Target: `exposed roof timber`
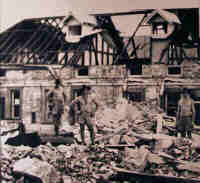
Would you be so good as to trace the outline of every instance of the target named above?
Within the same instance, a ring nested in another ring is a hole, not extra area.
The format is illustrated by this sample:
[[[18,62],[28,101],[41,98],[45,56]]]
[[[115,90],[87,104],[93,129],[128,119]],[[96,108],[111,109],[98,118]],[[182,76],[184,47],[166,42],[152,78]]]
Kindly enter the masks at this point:
[[[142,19],[137,26],[131,37],[129,39],[127,44],[125,44],[121,52],[114,61],[113,63],[116,64],[118,62],[119,62],[120,59],[124,52],[127,52],[127,49],[131,42],[133,42],[135,46],[134,39],[132,39],[136,36],[135,35],[137,32],[139,28],[143,23],[145,19],[147,16],[147,14],[145,14]]]
[[[103,13],[91,14],[89,15],[96,16],[117,16],[130,15],[145,14],[151,13],[154,9],[137,9],[129,11],[125,12],[121,12],[109,13]]]
[[[117,16],[132,15],[146,14],[153,13],[151,12],[157,9],[132,9],[134,10],[126,11],[118,12],[102,13],[97,13],[91,14],[89,15],[96,16]],[[169,8],[171,9],[162,8],[163,10],[172,11],[184,10],[193,9],[198,9],[196,8]]]
[[[181,24],[180,20],[179,19],[176,15],[175,13],[172,13],[168,11],[159,9],[160,10],[157,10],[153,11],[149,17],[147,18],[146,22],[149,23],[150,23],[153,18],[155,15],[159,15],[166,21],[170,23],[174,23]]]
[[[45,20],[43,21],[47,20],[51,20],[62,19],[66,17],[64,16],[52,16],[48,17],[44,17],[36,18],[32,18],[24,19],[24,21],[38,21]]]
[[[35,19],[31,19],[24,20],[9,29],[1,34],[0,41],[3,47],[0,51],[1,58],[1,62],[4,63],[22,62],[22,61],[26,56],[28,59],[26,62],[27,64],[32,63],[43,63],[45,58],[50,62],[55,62],[55,57],[64,44],[64,34],[62,31],[64,25],[62,21],[63,21],[64,16],[61,17],[55,17],[54,16],[52,20],[51,17]],[[54,50],[56,52],[50,52]]]

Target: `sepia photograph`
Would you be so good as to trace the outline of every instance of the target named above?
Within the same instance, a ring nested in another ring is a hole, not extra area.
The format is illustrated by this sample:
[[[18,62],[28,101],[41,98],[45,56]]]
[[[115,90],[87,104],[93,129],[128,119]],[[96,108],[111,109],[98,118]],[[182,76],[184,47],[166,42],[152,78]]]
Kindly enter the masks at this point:
[[[32,1],[20,0],[0,0],[0,183],[200,183],[200,0],[170,0],[166,1],[152,0],[114,0],[58,0],[36,0]]]

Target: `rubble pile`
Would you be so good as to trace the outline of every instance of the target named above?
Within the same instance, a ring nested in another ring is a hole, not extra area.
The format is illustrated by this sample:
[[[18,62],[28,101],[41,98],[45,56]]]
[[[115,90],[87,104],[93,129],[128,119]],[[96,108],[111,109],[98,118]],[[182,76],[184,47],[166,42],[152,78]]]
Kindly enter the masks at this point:
[[[2,157],[1,155],[1,182],[6,182],[10,183],[14,182],[13,172],[12,169],[12,160],[8,158]]]
[[[107,177],[113,173],[110,168],[111,162],[114,162],[118,157],[117,153],[110,151],[103,147],[97,146],[89,147],[77,145],[65,146],[67,145],[62,145],[55,147],[49,143],[45,145],[41,145],[36,148],[31,148],[23,146],[17,147],[11,147],[7,145],[5,146],[7,154],[5,154],[1,157],[2,171],[3,182],[14,182],[15,177],[13,175],[13,171],[21,172],[29,174],[33,176],[38,176],[44,183],[56,182],[47,178],[52,175],[52,171],[56,176],[61,175],[61,177],[55,181],[57,182],[61,182],[61,178],[73,182],[88,182],[86,181],[94,182],[102,176]],[[47,172],[51,172],[48,175]],[[4,157],[7,156],[7,158]]]
[[[96,129],[96,145],[92,146],[83,146],[76,143],[69,146],[65,145],[53,146],[49,143],[33,148],[25,146],[14,147],[7,145],[3,145],[3,156],[1,156],[1,162],[5,168],[3,168],[4,182],[13,181],[14,177],[12,175],[13,167],[18,167],[19,161],[36,163],[41,166],[34,168],[39,172],[43,172],[44,167],[49,167],[48,174],[43,175],[38,173],[38,177],[42,179],[44,183],[56,182],[70,182],[74,183],[79,182],[97,182],[97,180],[108,180],[118,173],[118,169],[133,171],[150,175],[176,177],[190,179],[200,180],[200,147],[199,143],[200,137],[199,135],[194,134],[192,140],[171,136],[168,128],[157,130],[156,120],[160,117],[165,121],[171,122],[175,120],[163,114],[156,104],[147,103],[133,104],[128,104],[125,100],[117,101],[115,108],[100,108],[94,119]],[[74,132],[75,137],[79,138],[79,124],[65,130]],[[53,181],[46,178],[50,174],[55,175],[60,178]],[[87,137],[86,142],[90,143],[89,133],[86,133]],[[31,170],[27,166],[27,170],[30,174]],[[167,125],[164,123],[162,127]]]

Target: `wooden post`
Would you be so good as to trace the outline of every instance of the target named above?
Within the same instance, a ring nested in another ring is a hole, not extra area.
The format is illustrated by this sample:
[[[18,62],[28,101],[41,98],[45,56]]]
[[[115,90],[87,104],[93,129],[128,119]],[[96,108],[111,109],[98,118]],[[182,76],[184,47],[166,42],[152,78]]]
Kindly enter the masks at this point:
[[[102,38],[102,57],[101,60],[103,66],[104,64],[104,40]]]

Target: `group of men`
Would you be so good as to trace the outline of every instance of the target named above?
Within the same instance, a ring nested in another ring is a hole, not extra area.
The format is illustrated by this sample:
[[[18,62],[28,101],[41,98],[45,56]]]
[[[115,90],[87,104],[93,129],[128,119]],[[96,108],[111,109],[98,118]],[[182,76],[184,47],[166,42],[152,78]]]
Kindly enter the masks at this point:
[[[85,126],[87,126],[90,133],[91,144],[95,144],[95,136],[93,124],[92,125],[91,119],[94,115],[99,106],[97,102],[94,97],[91,97],[91,88],[92,87],[83,85],[81,89],[80,90],[80,96],[78,96],[73,100],[69,106],[69,118],[71,118],[67,120],[72,120],[72,117],[75,122],[76,122],[80,124],[80,132],[81,140],[83,145],[86,145],[85,138]],[[61,119],[64,112],[64,106],[66,101],[66,97],[62,87],[60,87],[61,85],[60,80],[56,80],[54,89],[49,93],[49,95],[52,101],[52,107],[51,111],[52,115],[52,119],[54,124],[55,135],[59,135],[59,128],[61,124]]]
[[[69,114],[73,122],[71,123],[78,122],[80,125],[80,134],[81,140],[83,145],[86,145],[85,138],[85,126],[87,126],[90,133],[91,144],[95,144],[95,136],[93,124],[92,125],[91,119],[94,115],[99,106],[97,102],[94,97],[89,97],[91,93],[91,87],[83,85],[80,91],[80,96],[77,96],[71,103],[69,107]],[[191,139],[192,137],[192,133],[193,123],[195,119],[195,108],[194,103],[189,94],[189,93],[188,89],[184,88],[182,92],[181,98],[178,103],[177,113],[176,120],[176,135],[181,134],[181,137],[187,137]],[[59,80],[56,80],[55,87],[53,91],[50,95],[51,95],[53,103],[52,113],[55,131],[55,134],[58,135],[59,133],[59,126],[60,128],[62,114],[64,113],[64,104],[66,100],[66,97],[64,93],[63,88],[60,87],[61,84]]]

